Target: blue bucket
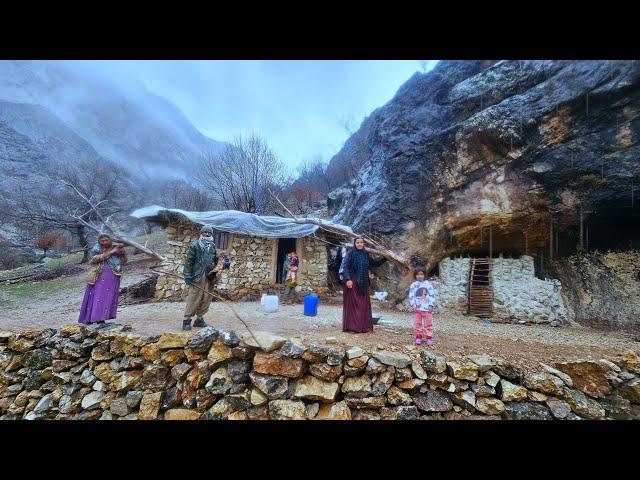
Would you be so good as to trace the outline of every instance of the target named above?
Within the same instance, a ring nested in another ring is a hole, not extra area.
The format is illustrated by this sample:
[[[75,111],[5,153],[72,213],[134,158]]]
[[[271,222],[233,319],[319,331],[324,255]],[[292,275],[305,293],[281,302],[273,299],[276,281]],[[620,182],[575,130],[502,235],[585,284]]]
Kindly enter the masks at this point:
[[[314,294],[304,296],[304,316],[317,316],[317,309],[319,300],[318,296]]]

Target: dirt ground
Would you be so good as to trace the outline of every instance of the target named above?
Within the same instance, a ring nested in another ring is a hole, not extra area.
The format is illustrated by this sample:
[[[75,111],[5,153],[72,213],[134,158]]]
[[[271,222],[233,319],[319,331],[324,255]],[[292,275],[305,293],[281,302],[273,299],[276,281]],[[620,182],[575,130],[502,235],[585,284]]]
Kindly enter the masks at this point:
[[[486,324],[476,318],[452,313],[435,314],[433,350],[451,359],[470,354],[486,354],[500,356],[529,369],[539,369],[538,362],[550,363],[577,358],[611,358],[624,349],[639,350],[640,344],[632,335],[615,332],[605,332],[578,326],[556,328],[544,325]],[[377,324],[371,334],[350,334],[341,332],[341,305],[320,304],[317,317],[304,317],[302,305],[281,305],[277,313],[264,313],[259,302],[237,302],[233,305],[253,330],[272,332],[307,343],[312,341],[327,343],[328,337],[334,337],[334,341],[344,346],[358,345],[366,350],[391,349],[415,355],[425,346],[414,346],[412,320],[409,314],[377,308],[377,301],[373,299],[373,309],[381,314],[383,321],[391,324]],[[0,330],[16,331],[38,327],[55,327],[76,322],[84,288],[84,275],[77,275],[49,281],[0,287]],[[162,302],[120,306],[116,322],[131,325],[133,331],[142,334],[156,335],[169,331],[179,331],[184,307],[183,302]],[[215,328],[232,329],[241,334],[247,331],[223,303],[215,302],[204,319]],[[123,277],[122,286],[130,285],[142,279],[144,274],[141,270],[130,272]]]

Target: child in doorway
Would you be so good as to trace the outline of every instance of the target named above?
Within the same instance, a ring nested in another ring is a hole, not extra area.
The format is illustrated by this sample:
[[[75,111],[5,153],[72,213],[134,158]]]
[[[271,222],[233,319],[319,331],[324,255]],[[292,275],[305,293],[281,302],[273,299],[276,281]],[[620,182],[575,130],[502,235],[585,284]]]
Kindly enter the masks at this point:
[[[286,292],[288,300],[294,294],[297,283],[297,274],[299,262],[296,252],[290,252],[290,257],[286,279],[287,294]]]
[[[433,313],[437,297],[436,292],[432,284],[429,280],[425,280],[426,276],[425,268],[417,267],[414,271],[414,275],[415,281],[411,284],[409,292],[409,301],[414,311],[415,344],[420,345],[425,337],[427,346],[433,345],[432,334]],[[426,336],[423,336],[423,329],[425,330]]]

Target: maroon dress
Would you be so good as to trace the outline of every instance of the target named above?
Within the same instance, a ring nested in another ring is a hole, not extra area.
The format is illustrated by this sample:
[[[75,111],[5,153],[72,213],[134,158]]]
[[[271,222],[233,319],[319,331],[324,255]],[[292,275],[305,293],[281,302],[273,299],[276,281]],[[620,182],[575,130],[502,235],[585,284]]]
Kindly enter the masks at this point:
[[[352,278],[353,284],[353,288],[347,288],[345,284],[343,291],[343,332],[364,333],[373,331],[373,326],[372,311],[369,294],[369,288],[359,289],[357,283],[357,279]]]

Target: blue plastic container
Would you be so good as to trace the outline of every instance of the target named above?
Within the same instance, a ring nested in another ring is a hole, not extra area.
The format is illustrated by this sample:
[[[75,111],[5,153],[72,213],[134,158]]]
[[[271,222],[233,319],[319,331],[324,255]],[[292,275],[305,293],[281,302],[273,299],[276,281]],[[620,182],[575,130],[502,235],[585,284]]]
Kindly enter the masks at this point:
[[[317,309],[319,300],[318,296],[314,294],[304,296],[304,316],[317,316]]]

